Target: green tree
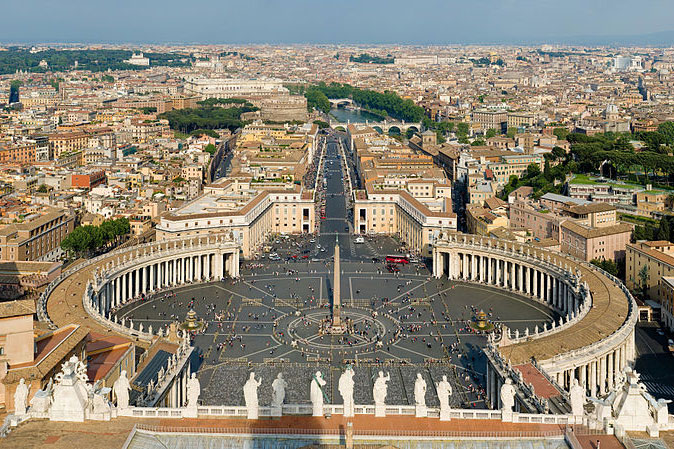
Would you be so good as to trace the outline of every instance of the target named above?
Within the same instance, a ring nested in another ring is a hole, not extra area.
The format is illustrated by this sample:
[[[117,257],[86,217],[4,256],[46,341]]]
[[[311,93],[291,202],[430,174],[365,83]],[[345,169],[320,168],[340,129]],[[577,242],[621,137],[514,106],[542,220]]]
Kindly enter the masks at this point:
[[[643,297],[645,300],[647,297],[648,286],[648,282],[649,274],[648,265],[644,265],[640,270],[638,273],[640,284],[639,284],[641,288]]]
[[[457,132],[456,132],[458,136],[464,136],[464,137],[468,135],[469,127],[468,123],[464,122],[459,122],[457,125]]]
[[[599,259],[594,259],[590,261],[593,265],[597,266],[610,274],[617,277],[619,273],[618,266],[615,262],[611,260]]]
[[[661,240],[668,241],[670,240],[670,226],[667,220],[663,219],[660,222],[659,227],[657,233],[657,240]]]
[[[487,130],[485,136],[488,139],[494,137],[498,134],[497,133],[496,129],[491,128]]]
[[[568,136],[569,132],[566,128],[558,127],[560,128],[556,128],[553,130],[553,134],[560,140],[566,140],[567,136]]]
[[[40,193],[48,193],[49,189],[47,185],[43,184],[42,184],[38,187],[37,192]]]
[[[216,153],[217,149],[215,146],[215,145],[209,143],[204,149],[204,151],[212,155],[213,155]]]

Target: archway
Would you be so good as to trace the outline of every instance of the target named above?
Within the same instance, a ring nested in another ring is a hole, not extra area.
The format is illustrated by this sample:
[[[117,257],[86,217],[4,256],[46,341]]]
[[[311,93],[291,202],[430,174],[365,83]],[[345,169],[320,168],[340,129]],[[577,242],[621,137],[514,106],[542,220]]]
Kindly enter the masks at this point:
[[[346,129],[342,126],[338,126],[336,127],[335,128],[336,131],[346,132]]]
[[[388,134],[391,135],[401,135],[401,129],[397,126],[390,126],[388,130]]]
[[[376,131],[380,134],[384,134],[383,129],[379,126],[373,126],[373,129]]]

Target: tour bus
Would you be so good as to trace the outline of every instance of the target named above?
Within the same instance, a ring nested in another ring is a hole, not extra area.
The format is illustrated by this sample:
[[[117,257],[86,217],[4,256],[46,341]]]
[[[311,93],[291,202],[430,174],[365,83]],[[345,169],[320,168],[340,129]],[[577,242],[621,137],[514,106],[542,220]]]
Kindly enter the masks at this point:
[[[386,263],[390,263],[409,264],[409,257],[406,255],[387,255],[385,259]]]

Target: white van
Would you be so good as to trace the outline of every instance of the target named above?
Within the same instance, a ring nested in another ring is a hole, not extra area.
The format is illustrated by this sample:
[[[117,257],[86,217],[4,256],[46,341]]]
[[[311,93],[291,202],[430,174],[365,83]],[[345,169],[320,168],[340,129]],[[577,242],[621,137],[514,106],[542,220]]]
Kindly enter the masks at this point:
[[[365,243],[365,241],[364,237],[360,236],[356,238],[355,241],[356,244],[361,244]]]

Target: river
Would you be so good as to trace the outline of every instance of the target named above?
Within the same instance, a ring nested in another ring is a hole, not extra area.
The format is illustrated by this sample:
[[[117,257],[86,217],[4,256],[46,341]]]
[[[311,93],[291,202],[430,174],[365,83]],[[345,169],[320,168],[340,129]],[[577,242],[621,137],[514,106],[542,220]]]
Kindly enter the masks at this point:
[[[330,115],[338,121],[342,123],[348,123],[346,122],[357,123],[363,123],[367,121],[373,121],[377,122],[382,121],[380,117],[371,113],[367,111],[361,110],[357,110],[342,108],[334,108],[330,110]]]

